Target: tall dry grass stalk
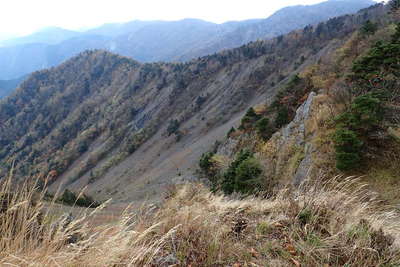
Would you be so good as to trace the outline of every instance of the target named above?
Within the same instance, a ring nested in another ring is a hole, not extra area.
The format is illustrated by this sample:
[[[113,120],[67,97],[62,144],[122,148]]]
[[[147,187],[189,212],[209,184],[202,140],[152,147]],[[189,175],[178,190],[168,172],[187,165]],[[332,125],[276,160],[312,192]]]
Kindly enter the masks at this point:
[[[37,191],[37,184],[26,182],[22,184],[15,184],[10,174],[9,178],[3,180],[0,187],[0,266],[144,266],[149,265],[170,236],[175,232],[177,227],[173,227],[166,233],[162,235],[157,234],[161,224],[154,224],[145,228],[138,229],[137,222],[145,219],[151,214],[141,213],[142,217],[132,214],[126,210],[117,221],[112,224],[90,227],[90,221],[96,214],[106,207],[107,202],[95,209],[87,209],[77,217],[70,221],[68,217],[55,219],[52,212],[55,201],[44,201],[45,190]]]
[[[208,266],[396,266],[400,263],[399,242],[400,224],[399,215],[385,207],[353,177],[345,179],[338,177],[326,183],[307,182],[295,190],[283,189],[273,199],[262,199],[253,197],[241,198],[231,198],[211,193],[205,186],[198,184],[187,184],[170,191],[162,207],[147,209],[141,208],[134,214],[127,209],[116,222],[92,227],[90,222],[94,215],[104,209],[106,204],[92,210],[88,210],[68,223],[66,218],[54,221],[51,206],[55,202],[45,203],[44,192],[37,192],[34,185],[26,183],[16,186],[9,177],[1,184],[0,191],[3,207],[0,214],[0,266]]]

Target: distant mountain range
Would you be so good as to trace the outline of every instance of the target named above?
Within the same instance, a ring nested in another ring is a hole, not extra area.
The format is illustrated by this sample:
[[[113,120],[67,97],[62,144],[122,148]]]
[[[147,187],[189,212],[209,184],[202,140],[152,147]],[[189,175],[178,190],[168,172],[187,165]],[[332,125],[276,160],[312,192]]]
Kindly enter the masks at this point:
[[[19,78],[10,80],[0,80],[0,99],[9,95],[26,77],[27,76],[24,76]]]
[[[66,40],[77,36],[81,34],[81,33],[74,31],[64,29],[57,27],[50,27],[42,30],[31,35],[26,36],[12,39],[3,41],[0,42],[0,46],[3,47],[21,45],[36,43],[51,44],[56,44]]]
[[[168,22],[164,21],[134,21],[122,24],[108,24],[82,33],[56,28],[49,28],[29,36],[0,42],[0,79],[5,80],[14,79],[37,70],[55,66],[81,52],[90,49],[102,49],[130,57],[142,62],[169,61],[186,61],[198,57],[214,53],[226,49],[238,47],[251,41],[270,38],[284,34],[296,29],[320,22],[330,18],[358,11],[375,3],[370,0],[330,0],[319,4],[307,6],[295,6],[282,9],[266,19],[259,19],[217,24],[195,19]]]

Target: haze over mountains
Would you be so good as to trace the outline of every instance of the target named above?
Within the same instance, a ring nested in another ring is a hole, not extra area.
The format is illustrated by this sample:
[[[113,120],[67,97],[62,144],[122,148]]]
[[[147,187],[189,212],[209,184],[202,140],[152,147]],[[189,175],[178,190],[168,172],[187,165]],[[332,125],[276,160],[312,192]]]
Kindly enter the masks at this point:
[[[81,33],[57,28],[50,28],[26,37],[0,42],[0,80],[15,79],[37,70],[57,65],[71,57],[87,49],[102,49],[117,53],[143,62],[166,61],[186,61],[198,57],[214,53],[222,50],[239,46],[255,40],[271,38],[310,24],[315,24],[333,17],[355,12],[360,9],[376,3],[369,0],[331,0],[317,5],[307,6],[296,6],[282,9],[266,19],[259,19],[237,22],[229,22],[222,24],[217,24],[195,19],[187,19],[180,21],[167,22],[163,21],[135,21],[123,24],[110,24]]]
[[[81,34],[81,33],[64,29],[57,27],[49,27],[30,35],[12,39],[5,40],[0,42],[0,47],[14,46],[21,45],[36,43],[51,44],[56,44],[66,40],[77,36]]]

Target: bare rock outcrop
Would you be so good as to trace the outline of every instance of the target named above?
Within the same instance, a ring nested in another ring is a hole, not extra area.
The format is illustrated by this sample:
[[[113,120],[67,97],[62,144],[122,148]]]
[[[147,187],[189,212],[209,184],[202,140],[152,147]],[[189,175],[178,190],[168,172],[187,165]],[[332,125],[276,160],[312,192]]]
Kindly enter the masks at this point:
[[[317,93],[311,92],[307,99],[298,109],[295,117],[293,121],[279,131],[275,133],[263,148],[260,156],[265,166],[267,177],[270,179],[284,180],[298,186],[307,177],[312,170],[313,160],[312,153],[315,149],[310,141],[313,136],[313,132],[308,130],[307,123],[311,116],[313,109],[313,101]]]

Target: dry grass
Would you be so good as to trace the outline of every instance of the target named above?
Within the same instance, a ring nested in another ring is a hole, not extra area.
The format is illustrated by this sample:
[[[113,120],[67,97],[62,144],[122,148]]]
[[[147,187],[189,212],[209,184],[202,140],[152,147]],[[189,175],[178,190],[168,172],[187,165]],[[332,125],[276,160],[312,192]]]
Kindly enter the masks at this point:
[[[400,211],[400,189],[399,191],[400,183],[398,165],[395,161],[392,166],[380,166],[374,167],[369,170],[366,175],[362,177],[362,181],[368,184],[371,189],[372,190],[378,193],[381,198],[386,202],[393,205],[397,205],[397,207]]]
[[[34,193],[33,186],[23,185],[16,190],[9,179],[1,187],[2,201],[8,205],[0,214],[0,266],[167,266],[172,265],[181,266],[397,266],[400,262],[399,246],[400,222],[398,214],[386,211],[355,178],[343,179],[337,178],[324,184],[305,184],[297,190],[282,190],[272,199],[246,198],[228,198],[210,193],[207,188],[199,184],[187,184],[169,192],[164,205],[160,208],[138,209],[136,213],[124,212],[117,222],[94,227],[89,224],[92,217],[104,207],[83,213],[68,224],[58,221],[58,227],[50,222],[51,214],[43,214],[43,194]],[[10,199],[4,197],[12,188],[13,193]]]
[[[399,243],[400,223],[398,214],[386,210],[374,199],[374,195],[369,192],[353,178],[344,179],[337,178],[322,185],[306,184],[296,191],[283,190],[273,199],[259,199],[255,198],[239,199],[229,199],[209,193],[208,189],[200,185],[187,185],[176,192],[156,215],[157,221],[162,222],[162,235],[177,225],[181,225],[174,234],[162,251],[162,255],[172,255],[179,261],[181,266],[291,266],[299,264],[303,266],[398,266],[400,259]]]
[[[165,234],[161,236],[157,234],[160,228],[160,224],[154,224],[146,228],[139,229],[137,226],[141,220],[147,220],[153,210],[145,213],[143,208],[137,215],[124,212],[116,223],[94,227],[90,227],[90,222],[107,204],[92,210],[87,210],[71,221],[67,218],[61,218],[56,222],[52,213],[54,203],[47,203],[44,209],[44,192],[39,193],[34,189],[35,185],[26,183],[17,187],[9,177],[2,185],[0,189],[0,199],[2,203],[2,208],[0,214],[0,266],[145,266],[150,264],[161,248],[176,229],[172,228]]]

